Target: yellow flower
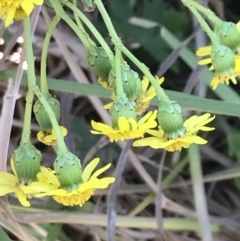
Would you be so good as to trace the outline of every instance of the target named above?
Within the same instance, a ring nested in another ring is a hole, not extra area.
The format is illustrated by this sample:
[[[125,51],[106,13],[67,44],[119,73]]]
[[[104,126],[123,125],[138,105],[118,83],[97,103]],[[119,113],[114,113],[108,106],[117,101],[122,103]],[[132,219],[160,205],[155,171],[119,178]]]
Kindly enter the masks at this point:
[[[38,132],[37,135],[38,140],[46,145],[56,145],[57,143],[56,132],[55,134],[54,128],[51,133],[47,133],[42,131]],[[65,137],[67,135],[68,131],[65,127],[61,126],[60,126],[62,133],[63,137]]]
[[[34,194],[38,192],[38,189],[33,188],[32,189],[31,184],[26,185],[26,183],[21,183],[17,175],[12,159],[11,160],[11,166],[14,174],[12,174],[4,172],[0,172],[0,196],[3,196],[10,193],[15,193],[15,195],[23,206],[28,207],[30,206],[30,202],[26,199],[29,198],[31,198]]]
[[[142,80],[142,86],[143,94],[138,96],[136,100],[136,104],[135,109],[137,114],[139,115],[143,113],[149,106],[150,101],[156,96],[156,92],[154,87],[152,85],[148,90],[149,84],[149,80],[145,75]],[[159,78],[156,76],[155,75],[156,80],[160,86],[163,82],[165,77]]]
[[[36,5],[41,5],[43,4],[43,0],[1,0],[0,3],[0,18],[2,18],[5,14],[5,25],[6,27],[10,25],[12,23],[14,19],[18,19],[17,20],[25,18],[25,17],[30,15],[34,7],[34,3]]]
[[[184,148],[188,148],[192,143],[201,144],[206,144],[207,142],[206,140],[198,136],[197,133],[199,130],[206,131],[211,131],[215,129],[216,128],[206,127],[205,125],[212,121],[215,117],[216,116],[210,117],[210,113],[207,113],[201,116],[193,116],[186,120],[183,125],[185,129],[185,133],[181,136],[180,137],[176,137],[176,139],[167,139],[166,140],[164,131],[163,131],[160,126],[158,131],[154,130],[150,130],[146,132],[153,136],[138,140],[133,143],[133,146],[149,146],[155,149],[161,148],[165,149],[170,152],[177,151],[181,151],[183,147]]]
[[[212,80],[210,85],[211,85],[213,89],[216,89],[219,83],[220,84],[225,84],[229,85],[229,83],[231,80],[233,84],[237,84],[236,76],[240,75],[240,55],[234,55],[235,65],[234,69],[225,70],[221,72],[215,72],[215,74]],[[210,56],[212,52],[213,47],[211,46],[206,46],[198,49],[196,53],[197,56],[201,56],[208,57],[204,59],[199,61],[198,64],[201,65],[213,64],[213,60]],[[209,70],[213,70],[215,69],[213,65],[210,66]]]
[[[105,135],[109,137],[111,142],[116,141],[120,141],[137,138],[141,137],[150,129],[156,127],[157,123],[155,119],[156,119],[157,111],[151,112],[153,111],[150,111],[143,117],[137,122],[134,118],[129,118],[127,119],[126,117],[122,116],[118,119],[118,129],[113,129],[112,127],[105,124],[96,122],[92,120],[91,124],[94,130],[90,130],[92,134],[101,134]]]
[[[141,115],[144,111],[146,111],[149,106],[151,100],[156,96],[156,92],[154,87],[152,85],[149,89],[149,80],[145,75],[142,80],[142,87],[143,93],[142,95],[138,95],[136,101],[135,106],[135,110],[137,114],[137,115]],[[159,79],[156,75],[155,77],[157,82],[161,85],[163,82],[164,81],[164,77],[160,78]],[[109,109],[111,106],[113,102],[110,103],[105,105],[104,107],[105,109]],[[116,98],[116,96],[114,92],[113,92],[111,97],[114,101]]]
[[[103,88],[110,90],[108,89],[112,89],[112,87],[108,81],[100,77],[98,79],[98,83],[103,87],[105,87]]]
[[[43,185],[47,185],[51,186],[53,190],[41,193],[36,195],[36,197],[53,196],[54,200],[66,206],[73,206],[77,205],[82,206],[94,193],[95,189],[104,189],[108,187],[112,183],[116,180],[112,177],[98,178],[100,174],[101,174],[111,167],[111,163],[98,170],[93,173],[93,169],[94,170],[98,164],[100,160],[99,158],[96,158],[90,162],[82,172],[82,183],[76,186],[76,184],[71,190],[67,190],[60,187],[60,183],[57,178],[54,171],[41,166],[41,171],[38,175],[38,182],[32,182],[33,187],[40,187]]]

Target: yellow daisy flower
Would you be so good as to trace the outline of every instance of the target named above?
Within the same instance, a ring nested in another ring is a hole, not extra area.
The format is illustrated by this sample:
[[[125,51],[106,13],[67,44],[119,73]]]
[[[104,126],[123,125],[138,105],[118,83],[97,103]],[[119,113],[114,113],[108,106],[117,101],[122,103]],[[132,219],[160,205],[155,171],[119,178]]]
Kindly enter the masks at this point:
[[[240,75],[240,55],[235,55],[234,57],[235,63],[235,67],[234,69],[224,70],[219,72],[215,72],[215,74],[212,80],[210,85],[211,85],[213,89],[216,89],[219,83],[220,84],[225,84],[229,85],[229,83],[231,80],[233,84],[237,84],[236,76]],[[211,46],[206,46],[197,50],[196,55],[199,56],[205,56],[203,57],[210,56],[198,62],[199,65],[203,65],[212,64],[213,62],[212,58],[210,57],[212,50],[213,47]],[[213,65],[210,66],[209,70],[213,70],[215,69]]]
[[[54,130],[54,128],[51,133],[47,133],[43,131],[39,131],[37,134],[37,136],[38,140],[46,145],[56,145],[57,143],[57,139],[56,134]],[[68,131],[65,127],[61,126],[60,126],[62,133],[63,137],[65,137],[67,135]]]
[[[150,80],[149,82],[149,80],[145,75],[142,80],[142,86],[143,94],[138,96],[135,102],[135,110],[137,115],[141,115],[144,111],[146,111],[149,106],[151,100],[156,96],[156,92],[154,87],[153,86],[149,87]],[[161,85],[162,84],[164,80],[164,77],[160,78],[159,79],[156,75],[155,77],[159,85],[160,84]],[[113,102],[110,103],[105,105],[104,107],[105,109],[109,109],[113,103]],[[114,92],[113,92],[111,97],[114,101],[116,98],[116,96]]]
[[[99,134],[108,136],[111,142],[116,141],[120,141],[137,138],[141,137],[150,129],[156,127],[157,123],[156,121],[157,111],[151,112],[153,111],[150,111],[143,117],[137,122],[134,118],[129,118],[127,119],[126,117],[122,116],[118,119],[118,129],[114,129],[110,126],[105,124],[96,122],[92,120],[91,124],[94,130],[90,130],[92,134]]]
[[[207,113],[201,116],[197,116],[195,115],[186,120],[183,125],[185,129],[185,133],[181,136],[180,136],[175,139],[167,139],[166,140],[164,131],[163,131],[160,126],[158,131],[154,130],[150,130],[146,132],[153,136],[138,140],[133,143],[133,146],[139,147],[140,146],[149,146],[155,149],[161,148],[165,149],[170,152],[177,151],[181,151],[183,147],[184,148],[188,148],[192,143],[201,144],[206,144],[207,142],[208,141],[198,136],[197,133],[199,130],[206,131],[211,131],[215,129],[215,128],[210,127],[206,127],[205,125],[212,121],[215,117],[216,116],[210,117],[210,113]]]
[[[0,3],[0,18],[2,18],[5,14],[5,25],[6,27],[10,25],[13,21],[15,19],[19,20],[21,18],[19,17],[25,18],[25,17],[30,15],[34,7],[34,3],[36,5],[41,5],[43,4],[43,0],[1,0]]]
[[[112,183],[116,180],[112,177],[98,178],[100,174],[101,174],[111,167],[111,163],[110,163],[103,167],[93,173],[93,171],[99,163],[100,159],[96,158],[90,162],[85,168],[82,173],[82,183],[81,183],[70,190],[63,189],[55,174],[55,171],[53,171],[44,167],[41,167],[41,171],[38,175],[38,182],[33,182],[31,186],[38,188],[45,184],[51,186],[53,190],[46,192],[41,193],[36,195],[36,197],[53,196],[54,200],[66,206],[73,206],[77,205],[82,206],[85,202],[89,200],[94,193],[95,189],[104,189],[108,187]]]
[[[137,114],[139,115],[143,113],[149,106],[151,100],[156,96],[156,92],[154,87],[152,85],[149,89],[149,80],[145,75],[142,80],[142,86],[143,94],[138,96],[136,100],[136,104],[135,109]],[[155,75],[156,80],[160,86],[163,82],[165,77],[159,78],[156,76]]]
[[[27,183],[21,183],[17,175],[12,159],[11,160],[11,165],[13,173],[14,174],[12,174],[5,172],[0,172],[0,177],[1,175],[0,182],[0,196],[3,196],[10,193],[15,193],[15,195],[18,199],[21,204],[22,205],[26,207],[30,207],[30,203],[27,199],[32,197],[37,191],[37,189],[33,189],[31,186],[31,184],[27,185],[25,184]]]

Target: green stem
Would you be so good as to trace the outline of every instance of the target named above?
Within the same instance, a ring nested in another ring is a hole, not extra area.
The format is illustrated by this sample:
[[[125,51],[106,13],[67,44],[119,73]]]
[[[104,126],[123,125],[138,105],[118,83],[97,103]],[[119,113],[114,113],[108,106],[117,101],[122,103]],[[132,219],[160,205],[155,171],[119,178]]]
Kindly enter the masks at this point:
[[[125,94],[123,88],[122,80],[121,75],[121,51],[118,45],[116,45],[115,48],[116,49],[115,56],[115,60],[114,64],[115,63],[116,79],[116,88],[117,96],[120,97],[124,95]]]
[[[99,11],[100,12],[103,19],[108,30],[114,44],[116,43],[114,42],[119,42],[120,40],[114,28],[110,18],[101,0],[95,0],[95,3]]]
[[[27,67],[28,83],[28,92],[26,96],[26,103],[24,117],[23,131],[21,139],[21,143],[23,143],[30,142],[31,126],[32,109],[34,94],[31,90],[31,88],[35,85],[36,81],[35,72],[34,59],[32,46],[31,27],[30,22],[30,18],[26,17],[23,22],[24,24],[24,34],[26,49],[26,56],[28,68]]]
[[[104,6],[101,1],[102,0],[95,0],[95,3],[98,9],[101,14],[107,28],[112,39],[112,41],[115,45],[119,45],[120,50],[140,69],[148,78],[152,84],[156,91],[159,99],[162,103],[169,102],[170,100],[156,80],[148,70],[148,68],[135,57],[122,43],[115,30],[112,23],[110,18]]]
[[[50,40],[54,30],[59,22],[61,18],[59,16],[55,16],[50,23],[48,27],[48,30],[45,37],[42,50],[41,63],[41,77],[40,81],[41,85],[41,92],[47,95],[49,94],[49,90],[48,86],[46,69],[47,63],[47,57]]]
[[[74,12],[74,16],[78,26],[85,34],[87,37],[90,43],[94,46],[96,45],[94,41],[90,38],[88,34],[84,28],[84,26],[83,26],[81,21],[80,18],[76,12],[77,11],[72,11]],[[77,9],[77,0],[72,1],[75,3],[73,4],[69,2],[67,2],[73,5],[75,6],[73,7]]]
[[[192,2],[191,0],[182,0],[182,2],[185,6],[189,8],[189,9],[193,14],[196,18],[203,29],[207,34],[211,40],[211,41],[213,45],[218,43],[219,42],[218,38],[214,32],[212,30],[207,23],[195,8],[193,7]]]
[[[196,1],[188,0],[193,7],[201,12],[206,15],[207,18],[214,23],[218,23],[218,22],[222,21],[220,18],[215,15],[215,13],[208,8],[206,8],[197,2]]]
[[[57,0],[50,0],[58,16],[62,19],[69,25],[79,38],[82,42],[86,48],[91,48],[92,46],[88,39],[85,35],[83,31],[80,29],[79,28],[73,21],[65,12],[61,5],[61,3]]]
[[[170,101],[169,97],[166,95],[164,90],[157,82],[155,78],[148,69],[145,64],[139,61],[123,44],[121,47],[122,52],[138,67],[149,80],[155,89],[157,93],[158,98],[162,104]]]
[[[25,143],[30,142],[31,129],[31,125],[32,109],[34,95],[33,91],[29,90],[28,91],[26,97],[26,101],[24,117],[23,131],[21,139],[21,144]]]
[[[33,88],[36,84],[35,67],[34,62],[34,58],[32,44],[31,31],[30,18],[29,16],[25,18],[23,22],[24,28],[24,35],[26,47],[26,57],[28,68],[27,67],[28,83],[28,87],[29,89]]]
[[[75,5],[70,2],[66,2],[65,5],[69,7],[72,11],[78,15],[84,23],[89,29],[100,44],[104,49],[111,63],[113,63],[114,59],[114,57],[113,53],[108,45],[97,29],[95,27],[89,20]]]
[[[48,103],[46,99],[37,86],[35,86],[35,87],[33,90],[34,94],[38,97],[39,101],[41,102],[45,109],[49,117],[53,127],[56,134],[58,147],[58,150],[64,152],[68,151],[68,149],[65,143],[60,127],[56,118],[55,114],[52,109]]]

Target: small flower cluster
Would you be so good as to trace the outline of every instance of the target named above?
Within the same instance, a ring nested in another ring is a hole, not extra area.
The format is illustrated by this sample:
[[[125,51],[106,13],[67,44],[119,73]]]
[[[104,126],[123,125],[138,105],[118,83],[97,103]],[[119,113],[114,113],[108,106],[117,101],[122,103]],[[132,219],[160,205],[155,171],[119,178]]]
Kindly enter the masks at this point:
[[[161,148],[170,152],[177,151],[187,148],[193,143],[202,145],[208,142],[198,135],[198,131],[211,131],[215,128],[206,126],[215,118],[208,113],[198,116],[192,116],[184,122],[183,120],[181,106],[169,99],[161,85],[165,78],[153,77],[146,67],[134,59],[130,58],[128,52],[124,52],[124,48],[120,48],[121,42],[119,38],[112,42],[117,43],[113,54],[106,43],[99,47],[89,36],[82,25],[79,34],[83,33],[82,41],[86,48],[86,57],[88,66],[94,71],[99,78],[98,82],[102,87],[112,91],[112,102],[104,107],[109,110],[111,118],[111,125],[98,122],[91,121],[92,129],[90,133],[109,137],[110,142],[134,139],[133,146],[149,146],[155,149]],[[99,178],[99,176],[110,168],[111,164],[107,164],[94,172],[100,162],[99,158],[95,158],[83,169],[77,156],[70,152],[67,148],[64,139],[68,132],[66,128],[60,125],[60,102],[49,93],[47,79],[41,75],[41,91],[32,79],[28,79],[30,97],[26,99],[25,119],[22,137],[20,145],[15,151],[11,159],[11,166],[14,174],[1,172],[0,187],[0,197],[9,193],[15,193],[20,202],[24,206],[30,206],[29,199],[33,197],[40,198],[46,196],[52,196],[55,201],[67,206],[82,205],[94,194],[95,189],[102,189],[106,188],[115,181],[115,177],[107,177]],[[239,47],[239,28],[234,25],[227,37],[221,38],[223,26],[218,26],[219,42],[211,47],[204,48],[198,51],[199,56],[211,55],[211,57],[201,62],[202,64],[211,63],[216,74],[212,82],[214,88],[220,83],[228,83],[230,79],[235,83],[240,68],[238,55]],[[2,0],[0,4],[0,17],[5,16],[5,26],[11,24],[14,19],[22,19],[30,15],[34,6],[43,4],[43,0]],[[53,165],[54,169],[49,169],[40,165],[42,157],[41,153],[30,143],[30,129],[32,105],[34,93],[38,98],[33,107],[33,111],[41,130],[37,135],[39,141],[49,146],[56,146],[57,157]],[[122,53],[132,60],[146,76],[141,79],[138,73],[131,68],[123,57]],[[146,112],[152,99],[157,96],[159,103],[158,109]],[[51,1],[52,5],[63,11],[60,1]],[[28,58],[28,67],[34,69],[34,66]],[[85,8],[93,9],[93,5],[85,4]],[[33,46],[27,46],[27,50]],[[44,69],[44,63],[40,66]],[[116,32],[111,37],[116,36]],[[80,11],[77,9],[76,14]]]
[[[230,22],[226,22],[219,19],[215,22],[214,31],[215,41],[210,46],[206,46],[199,48],[196,53],[198,55],[196,56],[207,57],[199,61],[199,65],[211,64],[210,69],[214,71],[214,76],[211,82],[212,89],[216,89],[219,84],[225,84],[229,85],[230,82],[237,85],[237,81],[236,77],[240,75],[240,21],[236,24]]]
[[[141,138],[133,143],[133,146],[149,146],[156,149],[161,148],[171,152],[176,151],[180,151],[184,148],[188,148],[192,143],[205,144],[208,142],[197,135],[199,130],[210,131],[214,128],[204,126],[214,119],[209,113],[199,116],[193,116],[183,123],[182,117],[181,108],[178,104],[172,101],[165,95],[159,106],[158,110],[148,112],[141,118],[137,119],[139,115],[145,112],[148,108],[151,100],[157,95],[157,91],[155,87],[150,85],[150,81],[145,75],[141,81],[139,75],[134,71],[130,67],[124,60],[121,60],[120,71],[121,80],[117,80],[117,71],[115,65],[109,61],[109,59],[102,48],[96,47],[92,47],[91,51],[86,52],[89,66],[99,77],[99,84],[103,87],[112,91],[112,96],[113,102],[109,104],[105,105],[105,109],[109,109],[111,117],[111,125],[109,125],[91,120],[92,127],[91,134],[104,135],[109,137],[110,142]],[[163,83],[164,78],[155,77],[155,81],[159,87]],[[158,130],[154,129],[159,123]],[[118,90],[122,88],[122,92]],[[145,138],[145,135],[150,136]]]

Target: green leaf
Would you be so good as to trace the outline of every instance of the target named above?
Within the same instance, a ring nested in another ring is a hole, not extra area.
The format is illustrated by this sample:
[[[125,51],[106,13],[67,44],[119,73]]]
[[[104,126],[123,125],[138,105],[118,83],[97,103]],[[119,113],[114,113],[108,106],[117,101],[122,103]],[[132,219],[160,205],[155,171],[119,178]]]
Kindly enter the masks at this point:
[[[11,241],[11,240],[2,228],[0,225],[0,240],[5,241]]]
[[[170,31],[174,33],[174,35],[183,38],[187,30],[189,30],[189,22],[190,24],[189,18],[185,13],[177,11],[173,9],[171,9],[165,12],[164,13],[162,19],[162,24]],[[173,21],[174,18],[177,21]]]
[[[187,109],[218,114],[233,116],[240,116],[239,102],[237,102],[238,96],[234,97],[235,92],[234,92],[229,88],[226,89],[226,94],[233,93],[233,96],[223,96],[226,101],[222,101],[210,99],[203,98],[196,96],[184,93],[174,91],[170,91],[166,90],[167,95],[173,100],[178,102],[182,107]],[[88,95],[92,95],[96,96],[110,99],[111,91],[107,90],[103,88],[99,85],[93,84],[84,84],[75,82],[71,82],[66,80],[61,80],[48,78],[49,88],[53,90],[67,92],[85,96]],[[14,78],[16,71],[4,71],[0,73],[0,78],[4,80],[8,80],[10,78]],[[22,85],[27,85],[27,74],[23,74]],[[159,104],[156,98],[150,103],[155,106],[158,106]],[[39,77],[37,77],[37,82],[39,85]],[[221,88],[228,87],[223,85],[218,88],[223,87]]]

